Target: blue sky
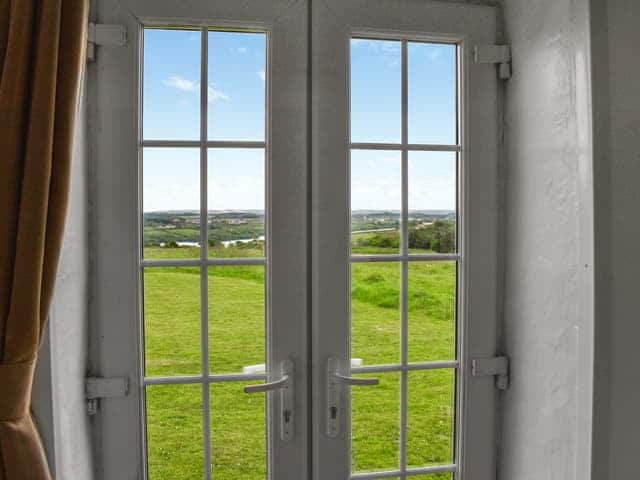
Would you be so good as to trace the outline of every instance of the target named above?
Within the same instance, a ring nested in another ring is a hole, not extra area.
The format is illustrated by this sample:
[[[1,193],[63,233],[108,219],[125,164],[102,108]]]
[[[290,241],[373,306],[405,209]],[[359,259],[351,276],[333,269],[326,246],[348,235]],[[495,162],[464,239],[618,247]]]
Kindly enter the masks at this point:
[[[209,140],[265,140],[266,37],[262,34],[229,32],[209,32],[207,124]],[[182,140],[198,140],[200,135],[200,32],[185,30],[145,30],[143,135],[145,139]],[[354,39],[351,43],[351,134],[353,142],[401,142],[401,61],[400,42]],[[408,49],[409,117],[409,143],[452,144],[456,142],[456,55],[454,46],[410,42]],[[199,153],[197,149],[146,148],[144,154],[144,211],[199,209]],[[216,149],[209,152],[209,209],[222,210],[264,209],[264,151],[260,149]],[[400,154],[392,151],[354,151],[352,155],[352,210],[369,209],[400,210]],[[455,153],[412,152],[409,158],[409,209],[455,209]]]

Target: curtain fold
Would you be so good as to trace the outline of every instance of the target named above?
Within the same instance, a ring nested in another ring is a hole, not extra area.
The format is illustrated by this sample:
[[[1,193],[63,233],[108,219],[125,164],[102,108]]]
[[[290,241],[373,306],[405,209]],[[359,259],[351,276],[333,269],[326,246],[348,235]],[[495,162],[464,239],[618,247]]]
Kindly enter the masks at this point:
[[[48,314],[63,236],[69,189],[74,125],[85,52],[88,15],[88,0],[0,0],[0,480],[38,480],[51,478],[38,433],[30,414],[29,407],[34,368],[42,333]]]

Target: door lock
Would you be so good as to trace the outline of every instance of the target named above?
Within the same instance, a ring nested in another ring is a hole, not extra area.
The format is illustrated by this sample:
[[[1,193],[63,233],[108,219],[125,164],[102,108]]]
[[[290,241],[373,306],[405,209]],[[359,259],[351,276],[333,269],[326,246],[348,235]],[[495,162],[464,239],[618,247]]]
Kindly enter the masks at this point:
[[[280,391],[280,408],[281,426],[280,430],[281,438],[284,442],[290,441],[294,433],[294,373],[292,360],[284,360],[280,367],[280,377],[275,380],[261,384],[244,386],[245,393],[250,394],[255,393]]]
[[[336,437],[340,430],[340,417],[339,412],[342,386],[374,386],[379,384],[379,378],[364,378],[347,376],[340,373],[340,364],[339,359],[335,357],[330,357],[327,362],[327,435],[330,437]]]

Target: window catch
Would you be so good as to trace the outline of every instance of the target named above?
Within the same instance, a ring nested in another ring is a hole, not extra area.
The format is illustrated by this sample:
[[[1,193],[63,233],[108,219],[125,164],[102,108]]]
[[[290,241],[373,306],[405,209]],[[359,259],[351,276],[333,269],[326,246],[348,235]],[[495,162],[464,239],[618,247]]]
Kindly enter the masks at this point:
[[[87,401],[88,415],[95,415],[98,410],[98,400],[101,398],[106,398],[123,397],[127,395],[129,390],[129,381],[128,377],[87,377],[85,385],[85,392]]]
[[[477,359],[472,360],[472,376],[477,377],[492,376],[496,377],[496,387],[501,390],[506,390],[509,385],[509,358],[505,356],[500,357]]]
[[[512,74],[511,69],[511,50],[510,45],[476,45],[474,48],[474,59],[475,63],[484,64],[498,64],[498,70],[499,78],[503,80],[507,80],[511,78]]]

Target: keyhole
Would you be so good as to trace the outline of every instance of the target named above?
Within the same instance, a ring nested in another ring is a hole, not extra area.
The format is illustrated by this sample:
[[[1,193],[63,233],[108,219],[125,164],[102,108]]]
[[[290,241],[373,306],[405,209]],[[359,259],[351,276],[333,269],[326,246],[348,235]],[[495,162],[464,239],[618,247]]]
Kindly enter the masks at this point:
[[[332,406],[330,409],[330,413],[332,420],[335,420],[337,416],[337,408],[336,406]]]
[[[284,410],[284,417],[285,423],[289,423],[291,416],[291,410],[287,409],[288,410]]]

